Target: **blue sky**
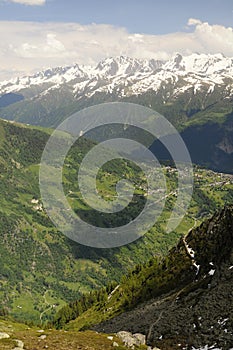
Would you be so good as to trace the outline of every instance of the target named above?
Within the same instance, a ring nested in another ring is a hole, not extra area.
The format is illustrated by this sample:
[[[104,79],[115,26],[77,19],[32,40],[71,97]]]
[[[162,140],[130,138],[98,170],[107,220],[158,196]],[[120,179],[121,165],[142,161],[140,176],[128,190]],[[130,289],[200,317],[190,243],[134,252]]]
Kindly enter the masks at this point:
[[[158,59],[167,60],[178,52],[184,55],[188,55],[195,52],[207,54],[222,53],[227,56],[233,57],[233,0],[117,0],[0,0],[0,31],[1,35],[0,46],[0,80],[28,74],[48,68],[76,63],[81,64],[96,65],[99,61],[108,57],[122,55],[144,59]]]
[[[220,24],[226,26],[233,26],[233,0],[144,0],[140,1],[134,0],[71,0],[47,0],[43,6],[27,6],[6,0],[0,0],[0,20],[24,21],[61,22],[77,22],[84,25],[92,23],[103,24],[110,24],[121,27],[125,27],[131,33],[163,34],[185,30],[185,25],[190,17],[199,19],[210,24]]]

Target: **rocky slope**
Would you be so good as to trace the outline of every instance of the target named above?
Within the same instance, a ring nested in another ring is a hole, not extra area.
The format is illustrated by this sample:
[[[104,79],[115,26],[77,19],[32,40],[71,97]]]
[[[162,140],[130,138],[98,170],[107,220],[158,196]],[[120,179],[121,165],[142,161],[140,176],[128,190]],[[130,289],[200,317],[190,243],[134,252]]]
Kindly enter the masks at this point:
[[[140,332],[146,335],[148,344],[155,346],[161,349],[190,349],[203,348],[210,349],[215,348],[228,350],[232,347],[233,332],[233,296],[232,292],[233,274],[233,206],[224,209],[205,222],[198,228],[192,231],[180,240],[177,246],[171,250],[167,260],[162,263],[162,268],[169,275],[172,269],[173,276],[176,280],[176,284],[166,294],[161,289],[156,292],[157,296],[146,302],[139,303],[133,310],[123,313],[94,327],[95,330],[107,332],[116,332],[124,330],[134,333]],[[158,286],[150,284],[150,276],[140,288],[141,292],[149,285],[156,290]],[[184,268],[180,269],[181,264]],[[172,261],[172,265],[168,262]]]

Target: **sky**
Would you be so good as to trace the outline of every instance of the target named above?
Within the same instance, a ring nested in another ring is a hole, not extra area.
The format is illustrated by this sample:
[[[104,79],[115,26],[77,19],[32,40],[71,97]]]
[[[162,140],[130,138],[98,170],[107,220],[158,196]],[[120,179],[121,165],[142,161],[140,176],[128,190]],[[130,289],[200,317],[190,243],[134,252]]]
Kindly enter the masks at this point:
[[[209,54],[220,53],[233,57],[233,0],[227,0],[123,0],[0,0],[0,80],[7,79],[20,75],[26,75],[50,67],[74,64],[72,63],[94,65],[104,58],[111,56],[125,55],[138,58],[168,59],[177,52],[186,55],[195,52]]]

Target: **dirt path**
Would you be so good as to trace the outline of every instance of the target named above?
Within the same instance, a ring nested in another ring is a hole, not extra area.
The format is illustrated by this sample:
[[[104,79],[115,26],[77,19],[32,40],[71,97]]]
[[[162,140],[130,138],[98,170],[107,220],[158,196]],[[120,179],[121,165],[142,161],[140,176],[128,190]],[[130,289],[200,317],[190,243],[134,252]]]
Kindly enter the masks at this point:
[[[43,320],[42,319],[44,314],[51,310],[53,306],[54,305],[52,305],[47,301],[46,296],[46,295],[49,291],[50,290],[46,290],[43,296],[44,300],[46,305],[49,305],[49,307],[42,312],[41,311],[40,318],[41,324]]]

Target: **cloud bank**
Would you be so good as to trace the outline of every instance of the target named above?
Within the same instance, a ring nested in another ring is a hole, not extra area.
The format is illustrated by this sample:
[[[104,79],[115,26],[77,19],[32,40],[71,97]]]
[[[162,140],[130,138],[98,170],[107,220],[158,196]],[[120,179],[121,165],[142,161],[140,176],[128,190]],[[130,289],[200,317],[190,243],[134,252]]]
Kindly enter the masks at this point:
[[[165,60],[170,58],[174,53],[179,52],[185,55],[195,52],[211,54],[220,52],[227,56],[233,56],[233,28],[229,28],[219,25],[211,25],[205,22],[192,18],[188,20],[186,31],[163,35],[129,34],[125,28],[102,24],[81,25],[76,23],[46,23],[24,22],[12,22],[4,21],[0,22],[0,31],[6,34],[1,38],[0,45],[0,80],[37,71],[49,67],[71,64],[75,62],[81,64],[94,65],[102,59],[110,56],[125,55],[138,58],[152,58]],[[39,2],[39,0],[30,0],[30,2]]]
[[[44,5],[46,2],[46,0],[8,0],[9,2],[21,4],[23,5],[38,6]]]

